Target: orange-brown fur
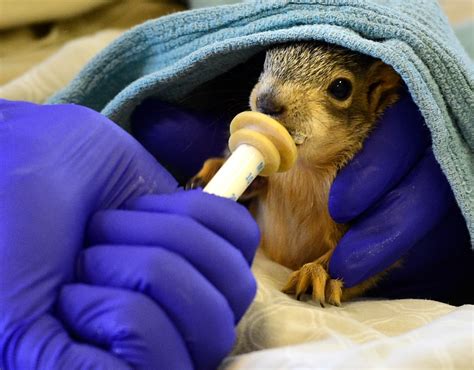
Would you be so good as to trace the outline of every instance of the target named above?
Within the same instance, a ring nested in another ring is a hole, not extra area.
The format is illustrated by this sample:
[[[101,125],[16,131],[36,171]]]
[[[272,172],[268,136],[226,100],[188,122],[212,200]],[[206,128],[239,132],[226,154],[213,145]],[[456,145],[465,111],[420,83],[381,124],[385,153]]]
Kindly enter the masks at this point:
[[[250,208],[261,229],[262,237],[260,248],[273,260],[296,271],[290,277],[284,291],[299,296],[312,287],[313,299],[338,305],[341,300],[346,300],[361,294],[376,283],[381,275],[377,275],[352,288],[343,288],[343,282],[331,279],[327,273],[328,265],[334,249],[348,227],[334,222],[330,216],[328,209],[329,190],[337,173],[361,148],[364,140],[385,108],[397,100],[401,81],[392,68],[375,59],[331,45],[314,43],[296,43],[275,47],[267,52],[264,69],[250,96],[251,110],[260,110],[257,99],[266,94],[271,94],[272,102],[283,109],[271,114],[295,136],[304,137],[304,142],[299,145],[297,162],[289,172],[272,175],[251,202]],[[352,92],[349,98],[341,101],[332,97],[328,92],[328,86],[337,78],[345,78],[352,83]],[[212,169],[205,167],[196,177],[209,177],[219,168],[219,162],[214,161]],[[252,194],[257,194],[254,188]]]

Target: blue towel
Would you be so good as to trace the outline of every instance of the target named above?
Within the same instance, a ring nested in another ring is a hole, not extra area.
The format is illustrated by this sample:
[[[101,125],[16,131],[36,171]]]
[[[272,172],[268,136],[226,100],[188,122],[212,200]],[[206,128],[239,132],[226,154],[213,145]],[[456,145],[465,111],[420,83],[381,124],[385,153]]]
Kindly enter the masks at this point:
[[[319,40],[340,45],[381,59],[392,66],[402,77],[423,115],[432,134],[434,153],[450,183],[467,222],[472,239],[474,235],[474,128],[474,65],[459,42],[436,1],[430,0],[263,0],[182,12],[147,22],[130,30],[93,59],[67,87],[51,99],[52,104],[68,102],[85,105],[106,115],[128,130],[130,116],[136,106],[144,99],[152,95],[166,101],[177,101],[197,86],[225,72],[273,43],[297,40]]]

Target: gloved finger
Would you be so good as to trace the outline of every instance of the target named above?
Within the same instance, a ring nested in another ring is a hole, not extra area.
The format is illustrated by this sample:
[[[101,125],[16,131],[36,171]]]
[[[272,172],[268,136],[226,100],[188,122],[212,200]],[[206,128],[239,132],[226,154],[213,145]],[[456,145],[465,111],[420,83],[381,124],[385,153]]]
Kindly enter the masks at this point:
[[[10,337],[2,332],[1,339],[2,356],[1,360],[2,368],[9,369],[93,369],[97,368],[106,369],[131,369],[127,363],[102,349],[86,344],[80,344],[73,341],[60,323],[50,315],[45,315],[28,324],[20,326]]]
[[[193,190],[189,191],[183,191],[171,194],[153,195],[147,195],[132,199],[124,205],[126,209],[161,213],[178,214],[189,217],[195,220],[224,238],[241,251],[244,256],[250,264],[254,257],[260,238],[258,226],[245,207],[235,202],[228,199],[205,193],[200,190]]]
[[[105,348],[118,357],[130,364],[133,368],[145,369],[192,369],[193,366],[182,337],[164,311],[150,299],[140,293],[124,290],[78,284],[64,285],[59,295],[57,308],[59,317],[74,335],[81,340]]]
[[[334,278],[343,279],[345,287],[351,287],[376,274],[386,269],[398,260],[416,243],[420,240],[442,219],[453,199],[453,195],[446,179],[434,157],[430,148],[419,164],[400,184],[397,188],[388,193],[380,203],[368,212],[364,218],[353,225],[340,241],[334,252],[329,265],[330,275]]]
[[[187,110],[155,99],[147,99],[139,106],[135,110],[131,118],[131,128],[133,136],[161,163],[165,166],[181,181],[185,181],[197,173],[206,159],[212,157],[221,156],[225,149],[228,137],[228,124],[229,120],[224,114],[219,117],[209,114]]]
[[[331,187],[329,197],[329,209],[331,216],[336,222],[343,223],[351,221],[379,200],[403,178],[423,155],[430,142],[430,135],[419,110],[408,94],[398,102],[386,110],[378,125],[366,140],[362,149],[337,175]]]
[[[85,282],[94,285],[108,286],[138,291],[144,293],[158,303],[167,314],[181,334],[197,369],[214,369],[230,351],[235,340],[234,327],[234,316],[226,300],[194,267],[181,257],[162,248],[127,246],[95,246],[84,251],[81,258],[79,277]]]
[[[255,280],[244,257],[233,245],[192,219],[180,215],[120,210],[108,210],[97,212],[92,218],[88,232],[90,245],[109,244],[128,245],[159,246],[184,257],[224,295],[233,311],[236,321],[240,319],[255,295],[256,287]]]

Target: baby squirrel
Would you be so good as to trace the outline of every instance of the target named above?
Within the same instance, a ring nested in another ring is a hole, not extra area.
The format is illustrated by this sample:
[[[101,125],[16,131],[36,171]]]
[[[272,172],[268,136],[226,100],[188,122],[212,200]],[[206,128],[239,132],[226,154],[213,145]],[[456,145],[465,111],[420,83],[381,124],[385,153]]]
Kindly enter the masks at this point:
[[[332,221],[328,209],[328,198],[331,185],[338,171],[362,148],[363,142],[385,109],[397,100],[403,84],[401,78],[391,67],[376,59],[338,46],[314,42],[301,42],[275,46],[267,51],[262,72],[250,95],[250,108],[271,116],[287,128],[297,145],[298,153],[297,162],[290,171],[276,174],[266,178],[259,176],[244,195],[250,202],[249,208],[256,219],[262,234],[260,247],[266,255],[275,261],[294,270],[282,291],[295,294],[298,298],[312,287],[312,298],[320,302],[338,305],[343,301],[361,294],[376,283],[381,273],[351,288],[343,288],[343,281],[331,279],[327,271],[333,250],[349,226]],[[191,187],[201,186],[209,181],[226,159],[220,158],[207,160],[200,172],[190,181]]]

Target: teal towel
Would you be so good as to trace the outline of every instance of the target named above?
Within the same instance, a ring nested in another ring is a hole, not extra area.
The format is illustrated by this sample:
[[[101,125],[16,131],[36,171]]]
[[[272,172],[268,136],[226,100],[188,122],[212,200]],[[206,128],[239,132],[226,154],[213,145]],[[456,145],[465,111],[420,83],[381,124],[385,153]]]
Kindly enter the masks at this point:
[[[402,77],[423,115],[432,134],[434,153],[450,183],[467,222],[472,238],[474,234],[474,158],[473,154],[474,140],[474,65],[459,42],[437,3],[432,0],[263,0],[183,12],[147,22],[130,30],[93,59],[67,87],[50,100],[54,103],[71,102],[88,106],[107,115],[127,130],[132,111],[144,99],[152,95],[167,101],[177,101],[198,85],[219,75],[249,58],[273,43],[296,40],[321,40],[336,44],[374,56],[393,66]]]

